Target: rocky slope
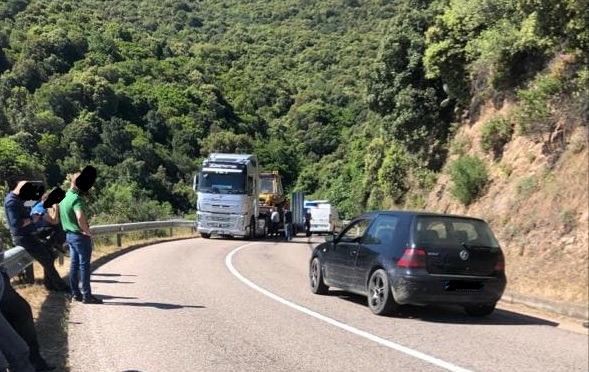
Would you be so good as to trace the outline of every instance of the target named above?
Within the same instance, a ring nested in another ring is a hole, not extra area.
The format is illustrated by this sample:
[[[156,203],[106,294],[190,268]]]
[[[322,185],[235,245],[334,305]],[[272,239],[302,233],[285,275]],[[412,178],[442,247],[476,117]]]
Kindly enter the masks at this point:
[[[484,196],[466,208],[450,194],[451,180],[447,174],[443,174],[428,198],[427,209],[482,217],[490,223],[506,253],[506,272],[508,279],[508,291],[547,299],[587,305],[588,298],[589,176],[588,127],[582,123],[569,133],[561,133],[561,137],[550,141],[548,134],[544,140],[514,135],[511,141],[505,146],[502,158],[498,160],[480,149],[480,133],[485,120],[499,113],[507,113],[512,107],[507,104],[499,111],[488,105],[475,124],[464,124],[459,130],[454,141],[469,144],[463,153],[477,156],[485,161],[490,171],[490,180]],[[458,156],[455,152],[450,158],[450,162]]]

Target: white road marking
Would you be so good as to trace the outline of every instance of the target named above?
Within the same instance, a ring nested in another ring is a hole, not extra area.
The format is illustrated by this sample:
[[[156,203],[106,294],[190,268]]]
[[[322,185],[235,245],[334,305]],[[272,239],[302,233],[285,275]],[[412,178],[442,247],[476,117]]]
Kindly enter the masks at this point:
[[[469,370],[418,351],[379,337],[328,317],[313,311],[309,309],[289,301],[257,285],[246,278],[234,268],[232,261],[233,257],[240,250],[256,243],[249,243],[239,247],[229,253],[226,257],[225,263],[231,273],[241,281],[253,289],[271,298],[276,301],[315,318],[354,334],[360,336],[384,346],[398,351],[422,360],[426,362],[454,372],[470,372]]]

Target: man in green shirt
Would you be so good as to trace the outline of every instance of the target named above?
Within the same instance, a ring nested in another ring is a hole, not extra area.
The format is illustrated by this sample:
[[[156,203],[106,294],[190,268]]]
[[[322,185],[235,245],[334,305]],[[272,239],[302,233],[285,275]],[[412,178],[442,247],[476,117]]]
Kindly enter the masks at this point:
[[[96,169],[88,165],[81,173],[77,173],[72,176],[70,186],[65,197],[61,202],[59,207],[60,217],[62,227],[66,234],[66,241],[70,248],[71,263],[69,276],[72,299],[88,304],[99,304],[104,301],[93,296],[91,291],[90,280],[91,270],[90,265],[93,246],[91,236],[92,236],[87,219],[87,213],[85,201],[80,197],[80,192],[88,191],[95,181],[96,175]],[[80,276],[82,282],[80,291],[79,284]]]

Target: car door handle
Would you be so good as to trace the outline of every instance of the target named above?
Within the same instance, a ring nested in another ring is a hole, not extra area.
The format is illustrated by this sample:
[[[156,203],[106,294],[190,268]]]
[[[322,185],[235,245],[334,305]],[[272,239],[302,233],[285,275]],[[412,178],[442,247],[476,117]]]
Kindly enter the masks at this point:
[[[357,252],[358,251],[353,250],[349,252],[349,255],[352,257],[356,256]]]

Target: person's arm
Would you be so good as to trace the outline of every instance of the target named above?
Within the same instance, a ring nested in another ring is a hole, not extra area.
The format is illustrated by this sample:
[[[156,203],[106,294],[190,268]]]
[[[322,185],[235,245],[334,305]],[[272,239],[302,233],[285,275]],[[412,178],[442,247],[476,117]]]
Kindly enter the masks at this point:
[[[56,225],[59,224],[59,216],[58,205],[56,204],[46,209],[46,211],[44,215],[44,218],[46,222],[52,225]]]
[[[75,214],[77,219],[78,225],[84,235],[91,236],[91,232],[88,224],[84,215],[83,211],[81,209],[79,210],[75,210]]]
[[[29,225],[38,221],[39,217],[38,215],[28,216],[28,214],[22,212],[22,208],[13,200],[6,203],[5,208],[6,217],[9,224],[15,228],[20,228],[25,227]]]
[[[47,213],[46,212],[43,216],[44,219],[48,224],[53,225],[57,224],[57,221],[51,217],[51,215]]]

